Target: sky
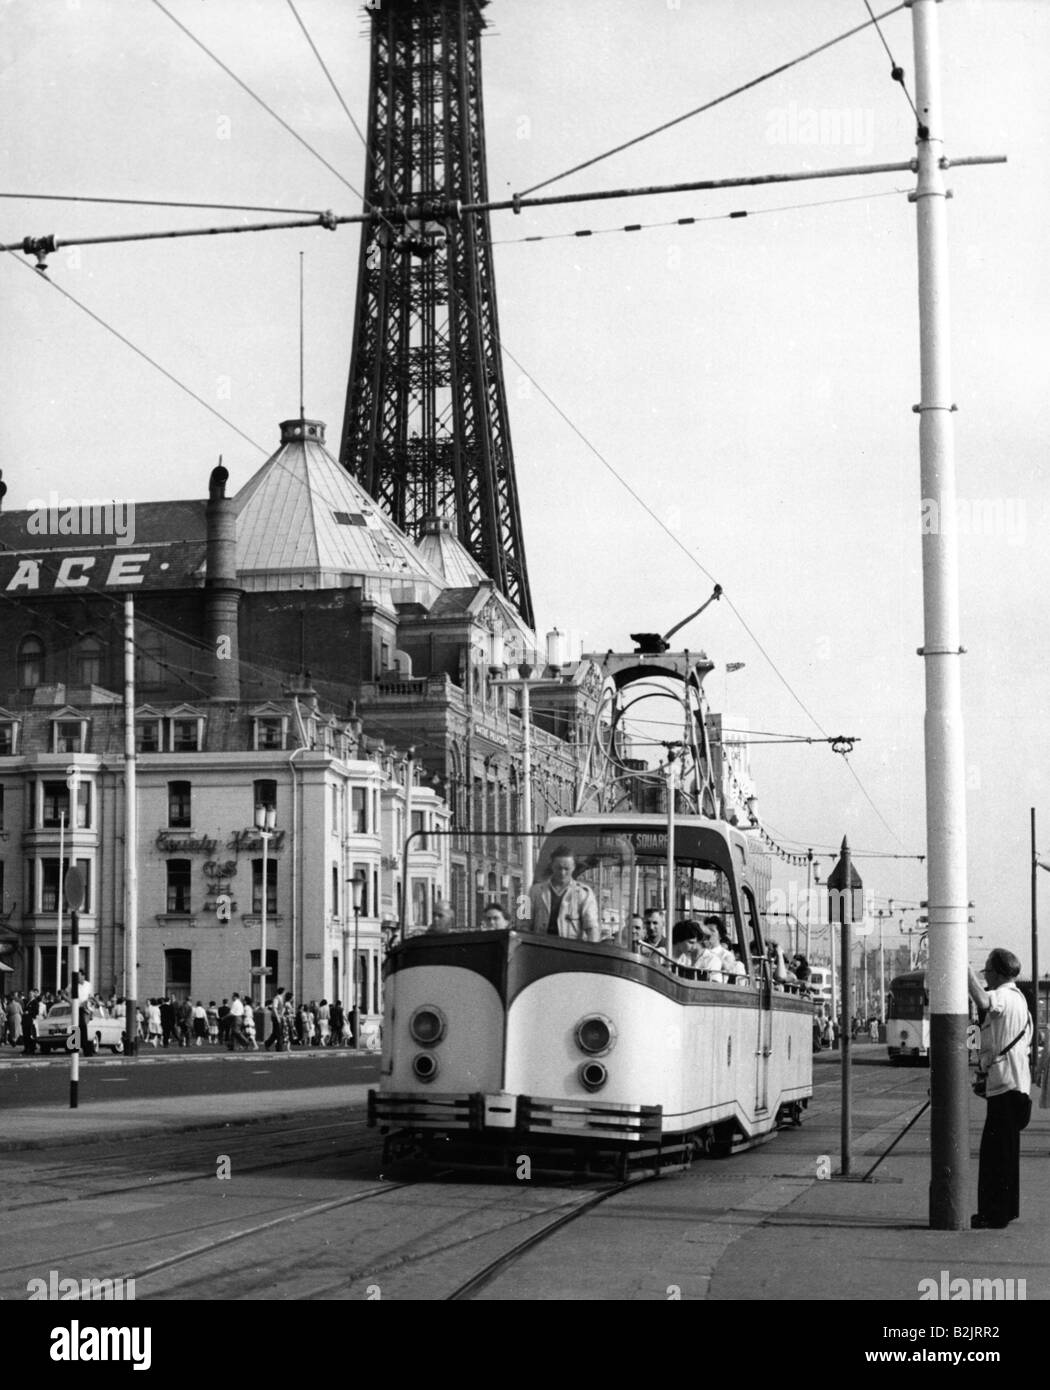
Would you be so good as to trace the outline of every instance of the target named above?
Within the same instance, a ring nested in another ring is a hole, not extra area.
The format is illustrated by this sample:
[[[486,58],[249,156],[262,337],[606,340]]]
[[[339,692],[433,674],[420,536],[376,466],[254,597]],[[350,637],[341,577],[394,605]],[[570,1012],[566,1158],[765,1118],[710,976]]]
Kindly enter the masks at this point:
[[[911,174],[889,174],[493,214],[492,235],[513,444],[538,632],[556,626],[587,652],[626,648],[629,631],[668,631],[721,584],[726,594],[675,639],[716,662],[707,687],[713,706],[775,735],[856,737],[849,766],[825,744],[751,747],[761,820],[786,847],[831,852],[847,835],[866,886],[898,925],[914,926],[927,888],[916,856],[925,853],[922,636],[916,256]],[[1029,807],[1050,862],[1050,727],[1040,602],[1050,579],[1047,382],[1050,293],[1043,244],[1048,217],[1050,7],[1041,0],[949,0],[939,7],[947,155],[1008,155],[1007,165],[953,169],[948,176],[954,420],[960,519],[960,592],[973,958],[1006,944],[1029,965]],[[70,248],[50,257],[48,283],[16,255],[2,257],[0,452],[9,508],[49,497],[200,498],[219,454],[238,488],[278,444],[278,422],[298,413],[298,253],[305,252],[305,409],[338,439],[349,367],[358,235],[348,228]],[[7,0],[0,37],[0,191],[359,211],[365,152],[286,3],[273,0],[164,0],[167,8],[338,171],[338,178],[243,91],[151,0]],[[528,188],[716,97],[864,22],[863,0],[492,0],[482,52],[489,186],[494,199]],[[914,156],[914,118],[871,27],[812,59],[545,190],[554,193],[906,161]],[[33,201],[0,198],[3,243],[51,231],[60,238],[268,221],[265,214]],[[369,46],[365,11],[342,0],[297,0],[296,8],[360,126],[366,121]],[[911,16],[901,9],[881,29],[914,94]],[[1042,970],[1050,964],[1050,876],[1042,880]],[[152,366],[66,296],[71,296],[157,363]],[[774,880],[786,895],[805,878],[783,865]],[[640,233],[565,236],[644,223]]]

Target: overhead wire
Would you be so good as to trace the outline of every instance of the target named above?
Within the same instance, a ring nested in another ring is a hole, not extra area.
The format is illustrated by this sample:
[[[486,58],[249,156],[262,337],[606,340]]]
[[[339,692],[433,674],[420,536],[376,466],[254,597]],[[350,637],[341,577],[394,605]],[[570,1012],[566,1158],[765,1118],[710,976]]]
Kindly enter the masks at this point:
[[[678,547],[686,554],[708,579],[714,583],[713,577],[700,561],[662,521],[658,515],[648,505],[639,494],[616,470],[612,465],[586,437],[570,418],[502,341],[500,341],[500,348],[527,378],[555,411],[584,444],[622,485],[642,508],[671,538]],[[362,195],[341,174],[261,98],[245,83],[195,35],[160,3],[160,0],[153,0],[154,5],[167,17],[232,79],[244,91],[265,110],[290,134],[331,172],[364,202]],[[66,291],[55,285],[57,290],[68,298],[102,326],[112,333],[150,364],[157,368],[164,375],[207,409],[224,423],[262,452],[267,452],[252,440],[217,411],[189,388],[185,386],[176,378],[123,336]],[[828,737],[823,727],[796,693],[744,619],[735,605],[727,595],[727,602],[734,613],[774,672],[792,697],[807,716],[821,732],[824,737]],[[736,90],[741,91],[754,85],[779,71],[782,71],[841,40],[836,39],[791,62]],[[895,838],[899,838],[879,811],[865,789],[852,765],[850,771],[874,811],[882,823]],[[671,124],[676,124],[692,115],[698,114],[709,107],[702,107],[655,130],[647,133],[628,143],[632,144],[653,134]],[[299,22],[301,27],[331,83],[335,87],[330,75],[300,19]],[[473,314],[472,307],[460,298],[457,291],[450,287],[453,296],[459,300],[469,313]],[[537,189],[566,176],[564,173],[526,191],[530,193]],[[614,150],[587,163],[594,163],[618,151]],[[358,132],[359,136],[364,139],[352,116],[350,118]],[[585,163],[565,173],[576,172],[578,168],[588,167]],[[879,18],[885,18],[896,11],[891,9]],[[848,32],[855,33],[861,28],[868,27],[866,24]],[[448,336],[439,329],[439,333],[448,341]],[[292,5],[293,12],[299,20],[298,14]],[[342,103],[349,117],[349,109]],[[850,35],[840,35],[840,39]],[[735,95],[735,91],[726,95]],[[896,6],[897,10],[904,6]],[[718,100],[726,100],[725,96]]]
[[[726,213],[701,216],[690,216],[658,222],[629,224],[613,227],[578,230],[560,233],[536,235],[490,241],[490,246],[498,246],[584,238],[621,233],[632,233],[646,230],[671,228],[725,220],[740,220],[775,213],[816,208],[905,194],[909,191],[900,187],[875,193],[854,195],[846,197],[764,208],[731,211]]]
[[[171,13],[160,0],[151,0],[154,5],[241,88],[246,94],[266,111],[290,135],[364,203],[363,196],[345,176],[321,154],[250,87],[201,40],[184,24]]]
[[[904,70],[896,61],[893,54],[880,26],[880,20],[886,16],[875,17],[869,0],[863,0],[870,19],[890,61],[891,67],[891,77],[893,81],[899,84],[915,118],[917,128],[922,132],[926,129],[920,119],[914,102],[906,84]]]
[[[323,210],[304,208],[294,208],[222,203],[91,196],[81,195],[63,195],[36,193],[0,192],[0,199],[31,201],[51,201],[102,204],[114,204],[131,206],[263,212],[293,216],[308,215],[323,216]]]
[[[539,190],[607,159],[650,138],[711,109],[779,75],[819,54],[876,23],[876,18],[873,14],[870,19],[838,36],[681,115],[648,130],[600,154],[533,185],[517,196],[523,198]],[[901,3],[879,15],[878,20],[886,19],[907,6]]]

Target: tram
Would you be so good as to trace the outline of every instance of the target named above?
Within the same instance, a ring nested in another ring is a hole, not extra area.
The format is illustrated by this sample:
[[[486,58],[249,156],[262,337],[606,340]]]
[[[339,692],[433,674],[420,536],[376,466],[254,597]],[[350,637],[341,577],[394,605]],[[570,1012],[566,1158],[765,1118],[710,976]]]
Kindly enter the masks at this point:
[[[886,1002],[886,1034],[889,1059],[895,1066],[909,1063],[929,1065],[930,1025],[929,1002],[924,969],[895,976],[890,982]]]
[[[620,1173],[687,1162],[696,1154],[722,1156],[770,1137],[779,1125],[799,1123],[812,1092],[812,1003],[801,984],[778,979],[761,912],[769,868],[759,840],[723,818],[711,767],[700,682],[711,666],[703,657],[641,650],[604,659],[605,686],[575,814],[549,823],[537,853],[533,889],[522,897],[509,929],[430,932],[402,940],[387,955],[385,983],[384,1049],[380,1085],[369,1094],[369,1122],[385,1131],[384,1159],[512,1165],[527,1157],[536,1168],[577,1171],[614,1165]],[[683,713],[683,736],[664,767],[639,773],[620,720],[637,683],[673,684]],[[663,782],[664,806],[659,812],[607,809],[614,798],[623,799],[625,776]],[[700,923],[718,951],[677,950]],[[637,929],[642,918],[658,914],[666,926],[661,940],[645,941]]]

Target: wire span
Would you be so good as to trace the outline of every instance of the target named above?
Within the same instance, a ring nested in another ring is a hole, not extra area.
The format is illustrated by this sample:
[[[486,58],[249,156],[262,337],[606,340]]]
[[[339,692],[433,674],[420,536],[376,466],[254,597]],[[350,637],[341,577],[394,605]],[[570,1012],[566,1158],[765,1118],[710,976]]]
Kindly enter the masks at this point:
[[[905,7],[902,2],[877,17],[873,15],[870,19],[848,31],[692,110],[659,125],[611,149],[532,186],[517,196],[522,198],[638,144],[697,115],[701,114],[730,99],[747,91],[832,47],[878,22],[889,17]]]

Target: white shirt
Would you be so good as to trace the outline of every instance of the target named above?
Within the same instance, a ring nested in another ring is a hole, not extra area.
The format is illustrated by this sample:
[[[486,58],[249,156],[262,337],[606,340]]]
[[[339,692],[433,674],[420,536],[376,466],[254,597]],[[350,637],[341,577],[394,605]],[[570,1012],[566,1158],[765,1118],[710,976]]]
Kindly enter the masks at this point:
[[[238,998],[234,998],[230,1006],[229,1012],[231,1016],[243,1018],[245,1012],[243,1002]]]
[[[1028,1095],[1031,1083],[1028,1049],[1031,1022],[1027,1001],[1014,982],[988,991],[989,1007],[981,1026],[980,1066],[988,1075],[986,1095],[991,1097],[1014,1089]],[[1015,1043],[1022,1030],[1024,1035]],[[1009,1047],[1004,1057],[1000,1055]]]

